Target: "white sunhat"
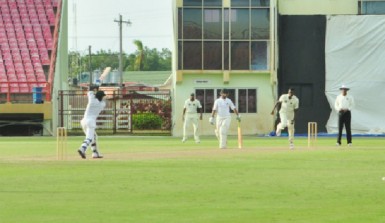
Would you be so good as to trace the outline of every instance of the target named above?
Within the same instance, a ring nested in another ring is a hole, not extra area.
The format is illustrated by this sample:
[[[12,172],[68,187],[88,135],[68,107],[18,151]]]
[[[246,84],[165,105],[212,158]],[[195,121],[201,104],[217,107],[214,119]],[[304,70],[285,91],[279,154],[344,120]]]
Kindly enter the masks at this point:
[[[342,90],[346,89],[344,90],[349,90],[351,88],[349,88],[345,85],[344,84],[338,89]]]

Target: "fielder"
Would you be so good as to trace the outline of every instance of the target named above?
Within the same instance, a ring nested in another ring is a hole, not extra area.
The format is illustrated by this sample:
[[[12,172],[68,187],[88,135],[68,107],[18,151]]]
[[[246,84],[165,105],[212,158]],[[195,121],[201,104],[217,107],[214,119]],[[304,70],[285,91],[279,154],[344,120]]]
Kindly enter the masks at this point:
[[[209,121],[213,126],[214,124],[214,118],[216,113],[217,113],[216,122],[216,126],[215,133],[219,141],[219,148],[222,149],[226,149],[227,147],[227,136],[228,130],[230,126],[231,120],[230,109],[232,109],[237,116],[236,120],[241,121],[240,116],[235,106],[231,100],[231,99],[227,98],[228,94],[228,92],[226,89],[222,89],[220,93],[221,96],[217,99],[215,100],[213,108],[211,117],[210,117]]]
[[[182,117],[183,123],[184,121],[183,130],[183,137],[182,142],[185,142],[187,139],[187,127],[191,124],[193,125],[194,137],[196,143],[200,143],[200,141],[198,133],[198,125],[199,127],[198,115],[197,111],[199,108],[200,112],[199,120],[202,120],[202,108],[201,104],[199,100],[195,99],[195,94],[191,92],[190,97],[190,98],[185,101],[184,106]]]
[[[99,91],[97,86],[90,86],[90,90],[87,94],[88,98],[88,102],[86,110],[83,118],[80,123],[84,132],[86,137],[81,146],[78,150],[79,155],[84,159],[86,158],[86,151],[89,146],[91,146],[92,154],[92,158],[104,158],[99,153],[97,145],[97,136],[95,131],[96,127],[96,120],[100,113],[106,105],[105,101],[102,100],[105,96],[104,91]]]
[[[280,118],[280,122],[277,126],[276,133],[277,137],[281,135],[281,131],[287,127],[288,128],[289,140],[289,145],[290,149],[294,149],[294,124],[295,114],[297,111],[299,107],[299,100],[294,94],[294,90],[295,89],[291,88],[288,90],[288,94],[284,94],[280,96],[279,100],[275,105],[271,113],[273,116],[274,114],[274,110],[278,107],[280,106],[279,113]]]

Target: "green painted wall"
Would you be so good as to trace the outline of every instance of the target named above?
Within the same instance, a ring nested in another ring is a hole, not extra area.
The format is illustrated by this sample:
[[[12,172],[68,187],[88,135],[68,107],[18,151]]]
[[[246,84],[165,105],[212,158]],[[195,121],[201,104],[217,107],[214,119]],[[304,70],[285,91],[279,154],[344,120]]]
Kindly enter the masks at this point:
[[[222,74],[204,73],[195,74],[191,73],[185,74],[183,76],[183,82],[175,84],[174,93],[173,122],[174,121],[173,135],[176,136],[181,137],[183,124],[182,119],[183,105],[185,100],[189,98],[190,93],[193,92],[197,88],[257,88],[257,113],[241,113],[243,134],[249,135],[254,134],[266,134],[273,130],[273,118],[270,114],[271,110],[274,105],[275,101],[273,94],[272,86],[270,84],[270,74],[266,73],[245,73],[231,74],[229,83],[224,85]],[[201,135],[214,135],[214,127],[209,124],[209,121],[210,114],[205,113],[200,128]],[[237,135],[237,127],[234,114],[229,134],[232,135]],[[204,80],[208,80],[209,84],[196,84],[195,79]]]
[[[278,9],[280,14],[285,15],[334,15],[336,14],[341,15],[358,14],[358,0],[278,0]]]

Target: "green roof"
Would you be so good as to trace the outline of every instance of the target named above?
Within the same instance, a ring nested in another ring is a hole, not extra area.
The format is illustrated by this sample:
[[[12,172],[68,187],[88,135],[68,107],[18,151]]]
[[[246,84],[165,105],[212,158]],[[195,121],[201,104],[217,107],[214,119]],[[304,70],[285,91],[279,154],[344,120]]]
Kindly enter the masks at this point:
[[[149,86],[160,86],[164,84],[170,77],[172,73],[171,71],[130,71],[128,72],[124,72],[123,77],[123,81],[126,82],[135,82],[143,84]]]

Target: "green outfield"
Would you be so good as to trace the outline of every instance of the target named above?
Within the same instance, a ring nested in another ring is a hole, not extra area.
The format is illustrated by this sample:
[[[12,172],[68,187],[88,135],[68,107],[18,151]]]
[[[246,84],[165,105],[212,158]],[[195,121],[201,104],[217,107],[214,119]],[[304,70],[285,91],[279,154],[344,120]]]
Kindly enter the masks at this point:
[[[248,223],[290,222],[301,223],[347,222],[352,223],[375,222],[385,222],[385,180],[385,138],[354,138],[354,147],[335,147],[335,138],[319,138],[316,148],[307,149],[306,138],[297,138],[295,151],[289,151],[286,138],[260,138],[248,136],[244,140],[244,149],[236,149],[236,137],[230,137],[229,144],[234,149],[218,150],[215,138],[202,138],[201,144],[195,144],[192,140],[182,144],[179,138],[165,137],[100,137],[101,151],[106,157],[101,160],[80,160],[76,151],[83,137],[69,137],[67,161],[56,161],[56,142],[54,137],[14,138],[0,138],[0,222],[8,223],[77,222],[81,223],[102,222],[131,222],[140,223],[167,222]]]

